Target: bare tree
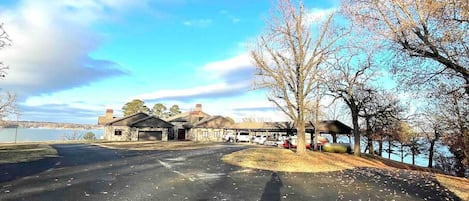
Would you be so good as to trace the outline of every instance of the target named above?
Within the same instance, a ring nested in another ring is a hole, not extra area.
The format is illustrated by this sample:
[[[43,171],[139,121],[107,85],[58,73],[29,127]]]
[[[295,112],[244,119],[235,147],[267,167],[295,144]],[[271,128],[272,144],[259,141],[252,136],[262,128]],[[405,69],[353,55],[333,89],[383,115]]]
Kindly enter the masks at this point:
[[[451,88],[440,87],[442,92],[435,100],[437,105],[436,110],[440,120],[439,124],[444,131],[441,137],[444,144],[448,145],[450,151],[454,156],[455,160],[455,171],[457,176],[464,177],[465,170],[469,168],[469,96],[459,91],[456,91]]]
[[[6,116],[7,116],[16,112],[16,95],[12,93],[8,92],[3,93],[5,94],[0,94],[0,120],[1,120]]]
[[[442,127],[440,124],[441,120],[442,121],[438,115],[431,109],[425,109],[424,113],[419,115],[418,120],[417,118],[416,126],[420,133],[424,134],[423,135],[430,144],[428,150],[428,157],[429,155],[428,166],[429,168],[433,168],[433,162],[436,142],[439,140],[442,134]]]
[[[434,88],[428,83],[438,83],[445,79],[457,90],[464,90],[465,95],[469,95],[469,7],[469,1],[446,0],[442,1],[389,0],[343,0],[343,11],[353,21],[376,35],[380,40],[389,45],[390,50],[394,50],[395,56],[393,71],[409,87],[427,85],[429,89]]]
[[[365,103],[371,101],[371,96],[370,96],[372,89],[369,84],[369,81],[375,77],[374,68],[373,59],[371,53],[366,53],[360,48],[349,47],[343,49],[344,51],[339,54],[335,55],[335,58],[330,60],[330,64],[334,70],[327,76],[327,86],[330,92],[330,95],[337,99],[343,100],[350,110],[352,119],[354,142],[354,155],[360,155],[360,138],[359,115],[363,108]]]
[[[16,110],[16,95],[12,93],[8,92],[3,93],[5,94],[0,94],[0,120],[1,120],[6,116],[15,112]],[[11,41],[8,34],[7,33],[4,29],[2,24],[0,24],[0,49],[2,49],[7,46],[9,46]],[[9,68],[2,62],[0,62],[0,78],[4,78],[6,74],[6,70]],[[1,87],[0,90],[2,90]]]
[[[403,108],[400,106],[399,101],[393,94],[382,90],[381,91],[369,90],[363,92],[366,96],[370,97],[367,102],[364,102],[360,112],[359,113],[359,117],[363,118],[366,127],[365,134],[367,138],[367,147],[371,155],[374,155],[374,151],[373,140],[377,139],[379,143],[379,152],[381,156],[382,150],[382,144],[383,140],[382,131],[384,127],[388,126],[393,125],[393,122],[398,120],[400,115],[403,111]]]
[[[7,33],[4,29],[3,26],[3,24],[0,24],[0,49],[2,49],[7,46],[9,46],[11,41],[8,34]],[[5,76],[6,74],[6,70],[9,68],[4,63],[0,61],[0,78],[6,77]]]
[[[265,88],[269,89],[268,99],[272,102],[296,124],[298,139],[297,153],[301,154],[306,152],[305,143],[305,117],[308,101],[311,100],[314,92],[321,84],[320,79],[324,71],[321,65],[333,51],[333,45],[340,37],[332,27],[332,23],[333,15],[328,16],[323,25],[318,27],[318,32],[312,32],[311,20],[308,18],[308,14],[303,5],[302,1],[298,1],[297,6],[290,0],[279,0],[276,8],[267,22],[267,31],[261,36],[257,40],[251,51],[251,56],[257,69],[256,78],[254,85],[255,88]]]
[[[334,102],[326,106],[325,111],[325,115],[326,119],[334,120],[338,120],[343,118],[346,113],[348,112],[343,104],[342,106],[341,103],[342,102]]]

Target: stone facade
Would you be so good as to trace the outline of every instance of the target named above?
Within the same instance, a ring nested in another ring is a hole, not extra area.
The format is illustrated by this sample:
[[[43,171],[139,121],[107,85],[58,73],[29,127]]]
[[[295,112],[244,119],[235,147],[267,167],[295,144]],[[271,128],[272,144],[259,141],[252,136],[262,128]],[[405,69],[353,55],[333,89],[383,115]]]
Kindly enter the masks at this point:
[[[225,129],[219,128],[194,128],[190,130],[189,135],[189,139],[193,141],[208,142],[221,142],[223,141],[223,137],[225,133]]]
[[[171,129],[165,128],[139,128],[124,126],[105,126],[104,131],[104,137],[106,140],[113,141],[141,141],[140,137],[142,136],[142,133],[150,131],[154,131],[161,132],[162,136],[161,141],[168,141],[168,139],[169,133]]]
[[[172,131],[173,125],[165,121],[153,116],[143,113],[137,113],[130,116],[119,118],[105,124],[104,131],[104,136],[106,140],[113,141],[131,141],[152,140],[156,140],[167,141]]]
[[[195,124],[193,128],[190,130],[189,135],[190,140],[196,141],[213,142],[219,142],[223,141],[223,137],[225,134],[226,129],[232,127],[233,123],[227,119],[221,116],[212,116],[210,117],[204,118],[204,119]]]

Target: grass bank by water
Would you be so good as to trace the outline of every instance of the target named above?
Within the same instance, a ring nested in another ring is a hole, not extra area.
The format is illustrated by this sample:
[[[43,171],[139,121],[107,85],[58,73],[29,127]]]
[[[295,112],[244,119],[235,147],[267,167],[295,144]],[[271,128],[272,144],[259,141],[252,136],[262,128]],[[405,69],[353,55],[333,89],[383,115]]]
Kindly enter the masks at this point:
[[[20,144],[0,144],[0,164],[24,162],[37,160],[48,157],[57,157],[57,151],[49,145],[45,143],[22,143]]]

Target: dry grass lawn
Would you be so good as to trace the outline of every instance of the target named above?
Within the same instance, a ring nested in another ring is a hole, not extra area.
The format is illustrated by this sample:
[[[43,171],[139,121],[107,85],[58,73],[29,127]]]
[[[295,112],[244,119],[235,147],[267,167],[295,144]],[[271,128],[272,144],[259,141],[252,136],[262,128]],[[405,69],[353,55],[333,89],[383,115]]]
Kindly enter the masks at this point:
[[[294,172],[320,172],[335,171],[347,169],[351,169],[357,167],[368,167],[391,168],[378,160],[371,160],[350,155],[333,153],[319,152],[310,152],[305,155],[299,155],[288,149],[264,148],[254,148],[252,149],[247,149],[224,156],[223,161],[230,164],[244,167],[269,170],[273,171]]]
[[[454,177],[440,174],[436,174],[436,178],[438,181],[440,183],[449,189],[463,200],[469,200],[469,179]]]
[[[24,162],[38,160],[47,157],[57,157],[57,151],[53,148],[47,144],[43,143],[35,144],[27,144],[0,144],[0,164],[11,163]]]
[[[198,149],[207,147],[220,146],[216,143],[210,143],[187,141],[173,141],[169,142],[155,141],[140,141],[138,142],[107,142],[93,143],[99,146],[110,148],[118,149],[139,150],[179,150]]]
[[[230,164],[249,168],[269,170],[273,171],[292,172],[324,172],[337,171],[362,167],[370,167],[384,169],[396,169],[394,168],[432,172],[436,171],[428,168],[415,166],[381,158],[368,156],[360,157],[347,154],[330,153],[322,152],[309,152],[305,155],[299,155],[288,149],[264,148],[252,148],[232,153],[223,157],[223,161]],[[435,176],[438,181],[464,200],[469,200],[469,179],[454,177],[436,173]]]

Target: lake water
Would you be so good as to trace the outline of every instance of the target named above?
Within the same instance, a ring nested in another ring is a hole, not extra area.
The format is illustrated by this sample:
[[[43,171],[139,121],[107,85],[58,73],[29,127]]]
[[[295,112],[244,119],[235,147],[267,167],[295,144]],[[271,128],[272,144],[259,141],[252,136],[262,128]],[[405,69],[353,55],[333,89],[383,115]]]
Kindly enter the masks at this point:
[[[415,158],[415,164],[419,166],[426,167],[428,166],[428,144],[423,145],[426,149],[422,150],[422,154],[417,155]],[[437,151],[439,155],[440,154],[448,157],[452,155],[449,150],[447,146],[440,144],[442,143],[437,143],[435,146],[435,155]],[[401,161],[401,154],[398,147],[394,147],[390,159],[396,161]],[[353,148],[354,140],[352,136],[351,138],[351,143],[348,138],[349,137],[342,136],[338,136],[338,142],[341,142],[350,143]],[[412,157],[408,151],[407,152],[405,151],[404,153],[405,155],[403,159],[404,164],[405,163],[410,164],[412,163]],[[383,146],[383,153],[382,157],[387,158],[388,154],[385,150],[389,149],[388,148],[388,143],[384,141]],[[361,151],[365,150],[366,144],[367,143],[362,142],[361,145]],[[375,141],[374,146],[375,150],[377,150],[379,145]],[[332,141],[332,138],[328,137],[330,141]],[[399,145],[395,141],[394,145]],[[436,164],[435,160],[434,162],[434,166]]]
[[[18,128],[16,131],[16,128],[0,128],[0,143],[6,143],[15,141],[15,133],[17,133],[16,138],[17,136],[16,142],[32,142],[55,141],[61,141],[69,139],[76,137],[81,137],[88,132],[94,132],[96,139],[101,139],[103,135],[103,129],[93,129],[89,130],[83,129],[62,129],[40,128]]]

